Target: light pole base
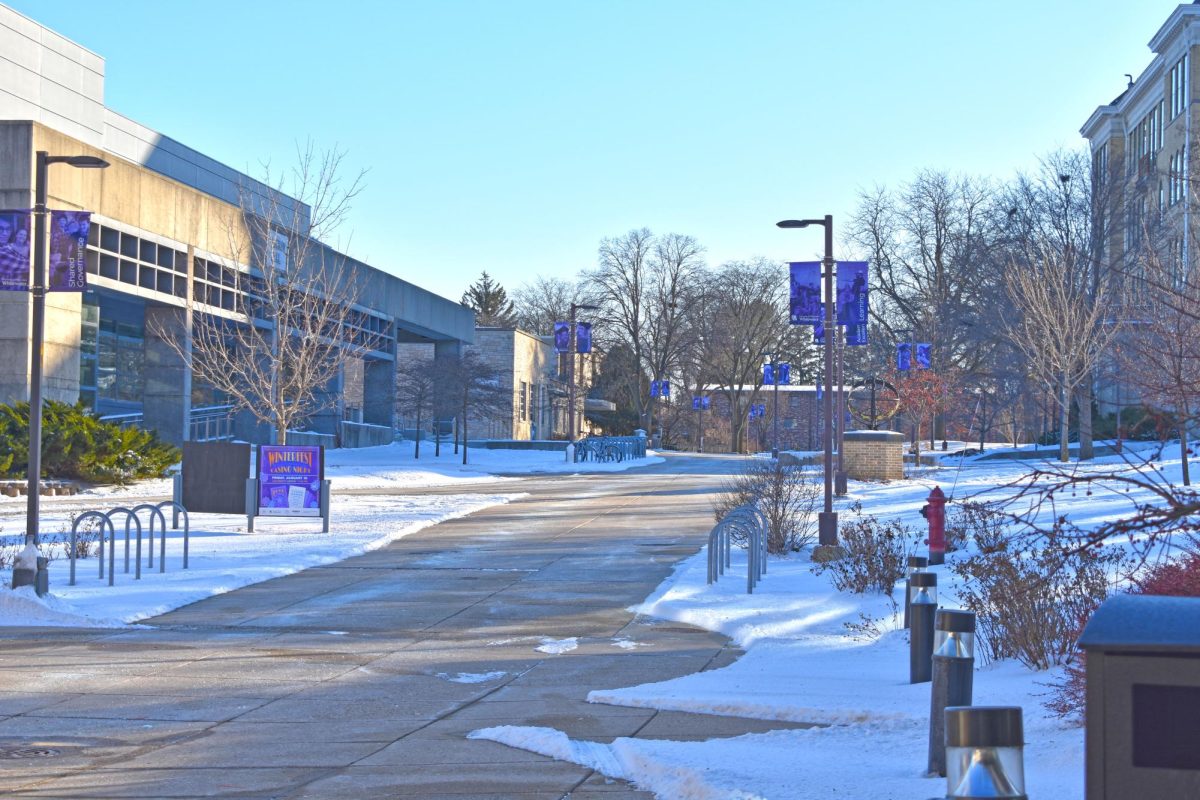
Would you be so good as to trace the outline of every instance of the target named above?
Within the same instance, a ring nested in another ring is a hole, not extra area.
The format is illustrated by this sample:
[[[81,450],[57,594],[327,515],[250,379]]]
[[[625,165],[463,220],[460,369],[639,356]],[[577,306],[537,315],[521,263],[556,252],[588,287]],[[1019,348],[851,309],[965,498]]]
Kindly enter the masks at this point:
[[[818,516],[819,521],[818,532],[818,544],[824,546],[836,546],[838,543],[838,512],[820,512]]]
[[[834,475],[834,494],[839,497],[844,497],[847,493],[847,485],[848,477],[846,471],[837,471]]]

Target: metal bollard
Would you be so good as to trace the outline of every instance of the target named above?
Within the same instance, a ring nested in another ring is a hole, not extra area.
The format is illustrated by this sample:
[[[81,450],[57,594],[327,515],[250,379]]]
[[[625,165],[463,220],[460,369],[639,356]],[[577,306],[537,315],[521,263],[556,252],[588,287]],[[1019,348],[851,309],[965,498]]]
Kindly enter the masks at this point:
[[[1021,707],[950,707],[945,712],[947,771],[947,800],[976,800],[980,798],[1006,798],[1010,800],[1026,800],[1023,760],[1023,732],[1022,711]]]
[[[946,777],[945,722],[945,708],[971,705],[973,690],[975,614],[969,611],[940,609],[936,613],[932,660],[932,682],[928,766],[928,773]]]
[[[930,682],[932,675],[933,635],[937,602],[936,595],[937,573],[919,572],[913,574],[910,579],[910,683]]]
[[[910,601],[910,578],[916,572],[921,571],[928,566],[928,558],[921,556],[909,556],[907,559],[907,565],[905,581],[904,609],[903,628],[909,629]]]
[[[37,559],[37,565],[34,585],[37,596],[45,596],[48,592],[48,568],[49,558],[40,556]]]

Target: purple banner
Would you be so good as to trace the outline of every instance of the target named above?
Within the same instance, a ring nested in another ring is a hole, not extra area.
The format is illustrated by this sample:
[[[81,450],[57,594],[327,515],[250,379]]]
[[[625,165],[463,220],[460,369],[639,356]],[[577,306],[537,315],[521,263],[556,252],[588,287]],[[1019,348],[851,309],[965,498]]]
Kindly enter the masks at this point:
[[[592,352],[591,339],[592,323],[588,322],[576,322],[576,336],[577,352],[582,354]]]
[[[790,385],[790,363],[780,363],[778,366],[778,383],[781,385]]]
[[[320,501],[321,482],[323,478],[323,448],[319,446],[290,446],[260,445],[258,449],[259,516],[321,516]]]
[[[49,270],[46,291],[64,291],[81,292],[86,290],[87,285],[85,256],[89,230],[91,211],[61,211],[55,210],[50,212],[51,235],[49,255]]]
[[[554,331],[555,351],[559,353],[567,353],[571,352],[570,333],[570,326],[569,322],[558,321],[554,323]]]
[[[21,291],[28,291],[30,287],[31,243],[32,239],[30,226],[31,214],[28,210],[0,210],[0,290]]]
[[[794,325],[814,325],[819,323],[823,316],[820,285],[821,267],[820,262],[792,262],[788,265],[790,269],[790,323]]]
[[[774,376],[774,366],[768,362],[767,364],[763,364],[763,385],[773,385],[775,381]]]
[[[899,343],[896,345],[897,355],[897,371],[907,371],[911,369],[912,355],[912,348],[910,343]]]
[[[930,369],[931,364],[931,343],[918,343],[916,346],[915,360],[918,368]]]
[[[650,388],[650,397],[670,397],[670,386],[669,381],[664,380],[662,381],[651,381]]]
[[[867,345],[868,302],[869,291],[868,284],[868,262],[856,261],[839,261],[837,268],[837,320],[839,325],[845,326],[846,332],[845,345]]]
[[[701,397],[693,397],[693,410],[706,410],[710,408],[710,397],[706,396]]]

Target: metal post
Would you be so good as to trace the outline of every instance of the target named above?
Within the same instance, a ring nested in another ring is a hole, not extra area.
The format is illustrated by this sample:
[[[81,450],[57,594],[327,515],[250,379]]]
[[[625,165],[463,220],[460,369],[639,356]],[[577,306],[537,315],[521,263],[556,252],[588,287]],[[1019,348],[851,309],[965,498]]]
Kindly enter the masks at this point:
[[[845,496],[847,492],[847,476],[844,463],[844,431],[846,414],[844,388],[844,357],[845,337],[839,325],[836,329],[837,339],[837,377],[838,383],[837,406],[837,459],[835,477],[835,494],[840,497]]]
[[[823,414],[825,419],[824,440],[824,509],[819,515],[819,544],[825,546],[837,546],[838,517],[832,506],[833,488],[833,430],[831,426],[833,419],[833,376],[834,368],[833,333],[836,328],[834,300],[834,290],[833,230],[832,215],[825,215],[824,220],[824,248],[823,269],[825,314],[824,327],[824,383]]]
[[[568,370],[568,443],[574,442],[576,435],[576,391],[575,387],[576,333],[576,316],[577,306],[573,302],[570,307],[569,320],[569,331],[570,341],[567,353],[569,359]]]
[[[42,419],[42,387],[47,249],[46,232],[48,151],[36,151],[34,223],[34,259],[31,292],[32,302],[30,358],[30,384],[28,468],[27,473],[27,519],[25,544],[35,546],[39,545],[40,485]]]
[[[774,389],[773,427],[772,457],[778,460],[779,454],[779,439],[778,435],[779,413],[779,366],[774,356],[772,358],[772,368]]]
[[[905,600],[903,622],[903,627],[907,630],[910,626],[910,616],[911,586],[910,581],[911,575],[924,569],[928,566],[928,558],[921,556],[908,556],[905,583]]]

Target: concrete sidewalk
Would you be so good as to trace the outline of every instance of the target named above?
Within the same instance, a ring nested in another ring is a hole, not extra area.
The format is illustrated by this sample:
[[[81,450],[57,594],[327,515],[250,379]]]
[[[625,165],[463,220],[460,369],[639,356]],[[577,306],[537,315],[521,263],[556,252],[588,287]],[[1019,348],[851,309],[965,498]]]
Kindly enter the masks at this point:
[[[580,766],[464,736],[477,728],[506,724],[552,727],[574,737],[606,742],[620,736],[698,740],[796,726],[783,723],[588,704],[588,691],[662,680],[727,664],[739,655],[722,637],[682,625],[636,617],[624,609],[648,596],[679,560],[700,549],[712,524],[710,499],[734,461],[674,458],[656,468],[629,473],[524,482],[530,497],[430,528],[367,555],[223,594],[151,620],[148,629],[115,632],[34,630],[0,632],[0,794],[21,798],[606,798],[652,797]]]

